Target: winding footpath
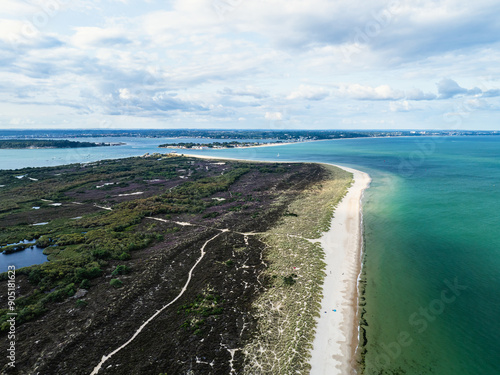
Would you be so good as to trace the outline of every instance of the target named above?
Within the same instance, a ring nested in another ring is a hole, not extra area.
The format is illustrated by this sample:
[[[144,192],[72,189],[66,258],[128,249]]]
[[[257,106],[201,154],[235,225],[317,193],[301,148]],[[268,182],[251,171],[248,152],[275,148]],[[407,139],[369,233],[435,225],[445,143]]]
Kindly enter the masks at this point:
[[[97,375],[100,370],[106,361],[110,359],[114,355],[123,349],[127,346],[142,332],[145,327],[161,313],[167,308],[178,300],[185,292],[191,280],[193,271],[201,261],[206,253],[205,248],[209,242],[213,241],[216,238],[221,234],[228,231],[227,229],[223,229],[216,235],[211,238],[205,242],[201,248],[201,254],[193,266],[190,270],[188,274],[188,278],[184,286],[178,295],[174,299],[164,306],[154,314],[137,329],[133,335],[129,340],[109,354],[103,356],[100,362],[93,370],[90,375]]]
[[[219,233],[208,240],[204,243],[200,250],[202,253],[188,273],[188,278],[184,286],[178,295],[171,301],[158,310],[136,330],[132,337],[122,345],[107,355],[104,355],[98,365],[93,370],[90,375],[97,375],[106,361],[130,344],[144,329],[147,325],[166,309],[178,300],[185,292],[191,281],[193,271],[201,261],[206,253],[205,249],[207,245],[221,234],[230,231],[229,229],[225,229],[213,228],[201,225],[197,225],[203,227],[220,231]],[[197,224],[193,224],[185,222],[179,222],[151,217],[147,217],[147,219],[155,220],[165,222],[171,222],[183,226],[191,226]],[[250,232],[246,233],[231,231],[231,232],[243,235],[245,239],[246,244],[248,236],[265,234],[266,233]],[[97,206],[95,207],[111,210],[111,208],[107,208]],[[315,240],[305,239],[312,242]],[[233,356],[235,355],[228,349]],[[300,237],[299,235],[294,237]]]

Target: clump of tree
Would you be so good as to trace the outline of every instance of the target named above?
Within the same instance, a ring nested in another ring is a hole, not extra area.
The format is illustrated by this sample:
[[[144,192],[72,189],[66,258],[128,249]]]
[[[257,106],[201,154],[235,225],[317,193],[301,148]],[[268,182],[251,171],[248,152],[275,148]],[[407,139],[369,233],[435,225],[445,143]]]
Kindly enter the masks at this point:
[[[192,332],[195,335],[199,335],[203,333],[205,324],[212,318],[212,319],[223,313],[223,300],[220,295],[210,293],[198,294],[194,301],[190,303],[182,305],[177,311],[178,315],[182,313],[188,317],[183,323],[181,327]]]
[[[14,140],[0,140],[0,149],[16,149],[39,148],[78,148],[89,147],[110,146],[110,143],[102,143],[86,142],[63,140],[40,140],[36,139],[26,140],[12,139]]]

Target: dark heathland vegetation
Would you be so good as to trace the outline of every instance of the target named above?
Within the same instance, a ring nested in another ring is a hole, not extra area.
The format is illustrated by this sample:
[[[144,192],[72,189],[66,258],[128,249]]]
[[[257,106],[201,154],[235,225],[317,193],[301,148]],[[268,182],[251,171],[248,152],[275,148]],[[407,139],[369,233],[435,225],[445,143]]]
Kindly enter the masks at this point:
[[[305,240],[294,245],[304,262],[311,261],[311,273],[298,275],[279,263],[286,259],[280,252],[283,246],[280,239],[290,241],[280,228],[286,226],[305,236],[315,236],[327,227],[329,203],[336,202],[326,193],[316,208],[304,193],[309,190],[312,197],[320,197],[321,186],[327,187],[326,181],[338,181],[338,186],[332,190],[339,200],[350,180],[350,175],[340,170],[331,171],[319,164],[266,163],[219,161],[156,154],[151,156],[51,167],[0,171],[0,246],[4,252],[24,240],[32,241],[21,246],[39,246],[48,256],[49,262],[16,270],[17,366],[14,370],[2,369],[2,373],[24,374],[33,373],[88,375],[103,355],[123,344],[146,319],[177,295],[186,281],[188,272],[200,255],[202,245],[219,233],[206,247],[206,255],[194,271],[191,283],[182,298],[154,320],[127,348],[112,358],[98,374],[167,373],[229,373],[230,364],[239,371],[245,367],[249,357],[258,359],[259,353],[250,348],[246,357],[243,351],[236,352],[233,363],[227,348],[250,346],[259,324],[253,313],[268,298],[285,294],[302,295],[304,277],[310,277],[316,286],[321,282],[321,253]],[[0,298],[0,335],[7,335],[7,297],[3,292]],[[315,287],[308,310],[302,315],[313,318],[320,289]],[[7,273],[0,274],[0,288],[7,291]],[[292,203],[299,200],[310,202],[304,207]],[[191,360],[197,356],[206,359],[198,363]],[[305,341],[300,348],[308,348]]]

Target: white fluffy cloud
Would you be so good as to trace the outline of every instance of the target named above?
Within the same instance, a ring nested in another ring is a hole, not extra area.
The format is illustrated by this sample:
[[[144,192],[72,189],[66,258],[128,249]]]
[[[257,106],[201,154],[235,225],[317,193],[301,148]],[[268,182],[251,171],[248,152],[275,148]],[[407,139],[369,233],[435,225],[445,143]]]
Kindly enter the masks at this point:
[[[439,95],[439,99],[448,99],[453,98],[459,96],[472,96],[484,98],[489,98],[496,97],[500,96],[500,89],[493,89],[485,87],[482,88],[478,87],[473,87],[469,89],[460,86],[457,82],[452,79],[448,78],[444,78],[437,83],[438,91]],[[480,83],[483,85],[486,83],[482,82]]]
[[[299,99],[303,99],[307,100],[318,101],[324,99],[330,95],[329,91],[322,87],[316,87],[305,85],[300,85],[297,91],[292,91],[286,98],[290,100]]]
[[[405,95],[403,91],[397,90],[392,89],[389,85],[384,84],[376,87],[365,86],[358,84],[350,84],[352,85],[343,86],[338,90],[341,94],[351,98],[362,100],[397,100],[403,98]]]
[[[265,115],[265,119],[268,120],[282,120],[283,118],[283,114],[280,112],[266,112]]]
[[[411,104],[406,100],[402,100],[404,101],[390,102],[389,107],[391,112],[407,112],[411,110]]]

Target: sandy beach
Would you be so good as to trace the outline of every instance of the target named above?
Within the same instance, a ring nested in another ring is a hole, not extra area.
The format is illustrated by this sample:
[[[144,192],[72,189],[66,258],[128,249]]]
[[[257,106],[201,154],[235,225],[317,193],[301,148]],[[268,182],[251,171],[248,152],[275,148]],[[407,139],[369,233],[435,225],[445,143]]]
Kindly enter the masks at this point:
[[[368,174],[350,168],[340,167],[354,174],[354,183],[336,209],[331,224],[331,229],[322,236],[321,243],[326,255],[326,275],[323,287],[323,298],[321,302],[321,315],[317,322],[316,334],[311,355],[311,375],[321,375],[349,374],[353,373],[353,360],[358,338],[357,295],[357,282],[361,267],[362,230],[361,201],[363,192],[369,185],[371,180]]]

